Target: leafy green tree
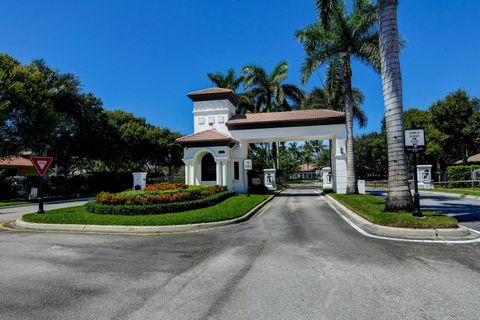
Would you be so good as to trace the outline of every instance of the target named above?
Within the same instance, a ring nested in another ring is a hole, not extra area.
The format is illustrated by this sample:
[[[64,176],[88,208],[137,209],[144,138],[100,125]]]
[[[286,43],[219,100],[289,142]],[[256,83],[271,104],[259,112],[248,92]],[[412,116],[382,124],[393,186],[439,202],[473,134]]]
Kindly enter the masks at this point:
[[[288,177],[292,175],[298,168],[302,163],[300,159],[300,152],[298,149],[296,144],[291,144],[287,147],[286,145],[281,145],[279,149],[280,158],[280,167],[283,174]]]
[[[352,86],[352,77],[351,60],[356,59],[372,67],[377,73],[380,69],[380,63],[377,8],[368,1],[354,1],[352,11],[347,13],[346,2],[339,0],[334,2],[318,0],[316,4],[320,20],[295,33],[296,36],[302,44],[306,53],[306,57],[301,69],[303,83],[306,83],[311,76],[320,66],[327,65],[327,69],[334,69],[333,64],[341,62],[343,66],[344,99],[347,127],[347,193],[357,193],[354,161],[353,142],[353,118],[354,102]],[[321,18],[329,20],[322,22]]]
[[[425,130],[426,149],[424,155],[425,159],[428,163],[435,164],[437,172],[441,172],[441,164],[446,162],[449,157],[449,151],[445,144],[448,136],[436,127],[433,122],[432,112],[428,110],[422,110],[411,108],[404,112],[404,117],[403,115],[405,129],[412,129],[421,128]]]
[[[30,150],[36,153],[42,152],[45,148],[48,140],[52,137],[53,131],[57,123],[57,119],[51,97],[53,93],[46,83],[43,75],[34,64],[23,66],[15,59],[5,54],[0,53],[0,156],[5,156],[19,153],[24,150]]]
[[[462,159],[466,165],[468,157],[476,151],[475,145],[478,145],[478,141],[480,129],[480,99],[470,97],[465,90],[457,90],[444,98],[434,103],[430,108],[432,116],[433,123],[435,127],[440,129],[447,137],[445,140],[445,147],[453,151],[453,155],[458,158],[449,160],[455,160]]]
[[[365,179],[383,179],[387,177],[388,171],[387,151],[386,136],[384,131],[380,133],[374,132],[367,134],[365,134],[355,137],[355,155],[357,160],[356,163],[356,170],[359,176]]]

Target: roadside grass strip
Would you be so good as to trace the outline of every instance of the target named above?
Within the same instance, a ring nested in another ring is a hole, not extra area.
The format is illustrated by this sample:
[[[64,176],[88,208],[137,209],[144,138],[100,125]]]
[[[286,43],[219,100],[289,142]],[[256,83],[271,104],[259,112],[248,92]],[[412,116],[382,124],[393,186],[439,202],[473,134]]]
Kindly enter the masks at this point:
[[[426,191],[435,192],[441,192],[457,194],[464,195],[475,196],[480,197],[480,188],[449,188],[435,187],[435,189],[429,189]]]
[[[410,212],[388,212],[384,211],[385,207],[385,200],[371,195],[349,195],[330,193],[330,195],[344,205],[365,219],[375,224],[392,227],[405,228],[429,229],[458,228],[458,222],[455,218],[443,215],[439,213],[431,211],[421,211],[425,215],[425,219],[420,219],[414,218]]]
[[[233,196],[220,203],[209,207],[181,212],[171,213],[140,215],[112,215],[91,213],[85,210],[85,206],[79,206],[48,211],[44,214],[27,214],[22,217],[23,221],[35,223],[99,225],[149,226],[176,225],[200,223],[220,221],[233,219],[243,215],[269,197],[269,195],[257,195],[253,194],[249,197],[243,194]]]
[[[0,207],[10,206],[21,205],[27,204],[31,204],[31,202],[25,201],[19,201],[11,200],[3,201],[4,200],[0,201]]]

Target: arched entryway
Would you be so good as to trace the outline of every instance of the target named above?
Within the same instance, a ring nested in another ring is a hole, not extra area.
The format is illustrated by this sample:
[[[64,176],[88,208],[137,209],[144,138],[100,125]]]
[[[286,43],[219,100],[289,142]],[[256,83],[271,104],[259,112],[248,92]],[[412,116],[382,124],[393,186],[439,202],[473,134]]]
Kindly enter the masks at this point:
[[[201,180],[204,181],[214,182],[217,180],[216,173],[216,163],[214,158],[212,154],[211,153],[207,153],[202,157],[201,164]]]

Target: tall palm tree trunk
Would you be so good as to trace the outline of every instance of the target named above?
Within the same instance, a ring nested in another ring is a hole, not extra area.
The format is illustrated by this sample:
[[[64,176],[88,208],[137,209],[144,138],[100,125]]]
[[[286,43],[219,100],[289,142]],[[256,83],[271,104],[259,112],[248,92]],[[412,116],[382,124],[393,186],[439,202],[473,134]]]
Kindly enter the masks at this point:
[[[386,206],[386,210],[391,211],[410,210],[413,208],[413,204],[408,182],[406,159],[404,148],[405,144],[404,137],[403,116],[402,83],[399,59],[399,49],[397,15],[398,0],[380,0],[380,43],[381,65],[382,87],[384,99],[385,119],[387,136],[388,156],[388,167],[389,185]]]
[[[346,194],[353,194],[357,193],[357,185],[355,172],[354,157],[353,127],[353,98],[351,80],[352,74],[350,66],[350,57],[347,55],[345,58],[345,110],[347,133],[347,139],[346,143],[347,153],[347,185]]]

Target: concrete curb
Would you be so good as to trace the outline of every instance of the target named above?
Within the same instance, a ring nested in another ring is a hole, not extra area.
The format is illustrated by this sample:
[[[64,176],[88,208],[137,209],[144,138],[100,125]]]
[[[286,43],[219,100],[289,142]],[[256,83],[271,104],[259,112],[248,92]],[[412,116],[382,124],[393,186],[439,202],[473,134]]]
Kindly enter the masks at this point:
[[[480,234],[473,233],[468,229],[464,227],[444,229],[425,229],[403,228],[398,228],[378,225],[368,221],[351,210],[329,195],[325,195],[331,205],[338,209],[338,212],[358,227],[367,233],[368,233],[378,236],[407,239],[424,240],[470,240],[479,238]]]
[[[420,194],[425,193],[433,195],[437,194],[439,195],[446,196],[450,196],[458,198],[463,198],[480,201],[480,196],[465,195],[456,193],[442,192],[430,191],[422,190],[421,189]]]
[[[132,226],[110,225],[90,225],[68,224],[55,224],[33,223],[23,221],[21,217],[18,219],[11,225],[17,229],[46,231],[80,232],[118,233],[121,234],[147,234],[197,231],[210,229],[218,227],[241,223],[250,219],[279,193],[275,193],[266,199],[242,216],[234,219],[212,222],[180,225],[158,226]]]

